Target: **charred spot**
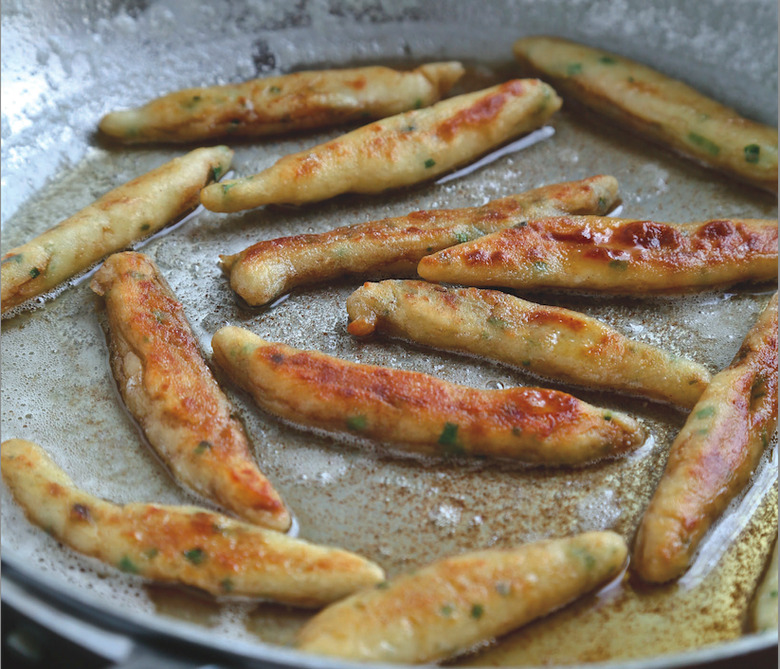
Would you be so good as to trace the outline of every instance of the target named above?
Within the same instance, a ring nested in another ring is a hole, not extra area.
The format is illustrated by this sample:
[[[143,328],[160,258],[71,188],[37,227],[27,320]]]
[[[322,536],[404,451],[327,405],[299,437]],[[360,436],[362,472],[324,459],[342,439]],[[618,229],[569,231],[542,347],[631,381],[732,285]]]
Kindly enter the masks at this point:
[[[91,515],[88,507],[84,505],[76,503],[72,506],[71,511],[71,518],[81,521],[88,522],[91,520]]]
[[[680,233],[671,226],[653,221],[633,221],[616,230],[613,239],[622,245],[647,249],[676,248],[682,244]]]
[[[463,254],[463,262],[467,265],[483,265],[502,262],[503,258],[503,253],[500,251],[496,251],[489,253],[485,250],[480,248],[476,248],[470,250]]]
[[[436,134],[445,141],[450,141],[467,126],[483,126],[493,121],[509,100],[522,94],[525,85],[519,80],[514,80],[504,84],[495,92],[479,99],[469,107],[458,112],[453,117],[439,125]]]
[[[732,221],[726,220],[714,220],[706,223],[700,227],[695,235],[703,239],[713,240],[724,239],[729,237],[735,235],[737,231],[735,226]]]
[[[577,244],[594,244],[593,234],[590,228],[586,226],[587,227],[579,227],[566,230],[554,230],[550,232],[550,237],[555,240],[561,242]]]
[[[579,317],[556,311],[543,309],[539,309],[530,314],[527,319],[528,321],[542,325],[559,325],[571,331],[577,332],[585,329],[586,325],[584,321]]]

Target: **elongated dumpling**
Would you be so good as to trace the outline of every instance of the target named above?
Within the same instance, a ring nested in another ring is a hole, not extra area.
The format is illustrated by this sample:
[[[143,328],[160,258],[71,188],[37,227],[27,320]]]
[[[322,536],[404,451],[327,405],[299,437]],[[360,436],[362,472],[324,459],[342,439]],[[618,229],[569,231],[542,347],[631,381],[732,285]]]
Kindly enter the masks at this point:
[[[632,564],[641,578],[653,582],[664,582],[678,577],[686,571],[705,533],[720,516],[728,504],[747,484],[760,458],[773,436],[777,423],[778,401],[778,362],[777,358],[778,312],[777,292],[749,332],[730,366],[714,376],[672,445],[664,474],[644,514],[637,536]]]
[[[29,242],[3,255],[0,270],[2,312],[50,290],[79,273],[86,270],[110,253],[120,250],[160,229],[197,206],[200,189],[212,180],[216,180],[229,169],[234,151],[222,146],[194,150],[163,165],[109,192],[87,207]]]
[[[567,97],[573,99],[659,143],[756,186],[777,193],[778,169],[778,129],[743,118],[735,111],[705,96],[682,82],[621,56],[556,37],[533,36],[521,39],[514,44],[514,54],[528,72],[551,82]]]
[[[594,388],[623,391],[673,403],[689,408],[694,405],[709,381],[710,375],[704,366],[671,354],[651,345],[627,338],[601,321],[570,310],[536,304],[501,292],[489,290],[447,288],[426,282],[389,280],[379,283],[366,283],[348,298],[349,333],[363,337],[377,331],[435,347],[462,351],[517,366],[537,374]]]
[[[316,545],[197,507],[134,503],[120,506],[100,499],[78,489],[70,479],[49,457],[41,447],[29,441],[13,439],[3,442],[0,452],[3,478],[31,521],[76,551],[103,561],[122,570],[152,580],[190,585],[214,594],[256,597],[303,606],[322,606],[382,581],[385,575],[379,566],[349,551]]]
[[[526,225],[505,230],[423,257],[418,266],[418,274],[428,280],[479,286],[500,286],[521,290],[562,288],[623,294],[678,293],[726,286],[745,281],[762,282],[777,278],[778,248],[778,224],[776,220],[746,219],[721,219],[684,224],[590,216],[537,218]]]
[[[429,180],[473,159],[508,140],[538,127],[560,107],[560,100],[550,86],[537,79],[511,81],[483,90],[447,99],[427,108],[405,112],[362,127],[328,142],[282,158],[272,166],[256,175],[204,188],[200,200],[210,211],[233,212],[272,203],[299,204],[323,200],[347,192],[376,193]]]
[[[465,71],[458,61],[426,64],[407,72],[379,66],[336,70],[304,71],[286,75],[256,79],[240,83],[180,90],[156,99],[138,108],[109,113],[99,122],[101,131],[127,144],[147,142],[187,142],[221,138],[246,138],[335,125],[352,121],[380,118],[434,103],[447,93]]]
[[[325,609],[308,622],[298,635],[298,648],[309,652],[357,661],[399,663],[421,663],[444,659],[508,632],[565,605],[618,575],[626,560],[627,548],[621,536],[609,531],[586,533],[567,538],[543,541],[503,550],[486,550],[448,558],[390,580],[378,587],[362,591]]]
[[[247,330],[231,326],[220,329],[211,340],[215,359],[236,383],[249,392],[260,406],[271,413],[304,426],[370,438],[380,442],[396,444],[416,452],[440,455],[481,455],[516,459],[525,462],[552,465],[576,465],[618,455],[637,447],[644,441],[644,429],[626,414],[594,407],[562,392],[538,388],[514,388],[503,390],[481,390],[453,384],[425,374],[349,362],[316,352],[298,350],[282,344],[267,342]]]
[[[482,206],[459,209],[419,211],[403,216],[344,227],[318,234],[304,234],[258,242],[236,255],[221,256],[223,267],[230,277],[231,287],[251,305],[264,304],[294,287],[348,275],[363,275],[413,273],[419,261],[425,256],[438,250],[525,222],[530,218],[566,214],[604,214],[616,204],[618,183],[612,176],[600,175],[578,181],[553,184],[489,202]]]
[[[251,455],[248,437],[201,355],[198,344],[180,304],[152,261],[140,253],[127,252],[110,256],[92,279],[91,288],[104,297],[108,316],[111,364],[121,394],[129,410],[143,429],[148,440],[178,481],[250,522],[281,531],[289,529],[291,518],[277,491],[258,468]]]

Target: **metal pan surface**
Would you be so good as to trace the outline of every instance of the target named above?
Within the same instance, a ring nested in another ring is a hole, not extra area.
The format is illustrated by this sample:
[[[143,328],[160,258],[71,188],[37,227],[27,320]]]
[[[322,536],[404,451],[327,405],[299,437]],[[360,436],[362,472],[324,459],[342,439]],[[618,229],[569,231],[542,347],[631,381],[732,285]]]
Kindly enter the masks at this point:
[[[430,60],[461,59],[469,68],[459,91],[477,89],[514,76],[511,42],[527,34],[555,34],[614,50],[686,81],[751,118],[777,124],[777,6],[765,0],[711,0],[695,3],[594,0],[494,0],[489,3],[358,0],[244,1],[121,0],[66,3],[29,0],[2,5],[2,248],[11,249],[90,203],[110,189],[184,152],[188,147],[115,147],[95,134],[98,119],[109,110],[133,106],[172,90],[305,69],[366,64],[410,65]],[[356,341],[346,333],[345,299],[361,282],[345,281],[295,291],[272,307],[256,310],[239,305],[217,265],[218,254],[234,253],[256,241],[392,216],[426,208],[469,206],[548,183],[607,173],[619,178],[622,216],[684,222],[727,216],[777,218],[776,199],[688,162],[566,105],[551,121],[552,136],[449,180],[374,197],[342,197],[313,207],[260,209],[228,216],[200,210],[141,245],[154,258],[181,302],[206,353],[213,333],[225,324],[241,324],[265,338],[358,361],[420,371],[479,388],[540,383],[521,371],[389,340]],[[580,469],[534,469],[494,462],[423,459],[307,433],[272,419],[226,381],[225,387],[248,428],[258,460],[295,512],[297,534],[313,541],[343,546],[380,562],[391,575],[458,552],[598,529],[613,529],[631,541],[645,506],[663,470],[669,446],[686,415],[665,405],[572,388],[585,401],[631,412],[644,422],[652,436],[635,455]],[[526,666],[615,662],[647,667],[693,665],[697,652],[725,658],[776,644],[776,634],[754,635],[748,624],[750,599],[777,531],[777,448],[774,443],[745,493],[710,534],[691,569],[677,584],[647,589],[629,578],[456,661],[460,664]],[[173,483],[122,406],[109,367],[100,304],[82,277],[56,296],[2,323],[2,438],[20,437],[41,443],[82,488],[117,502],[201,503]],[[280,665],[336,666],[286,649],[310,613],[276,605],[244,601],[215,601],[198,593],[150,585],[68,550],[28,522],[2,485],[2,556],[39,583],[138,625]],[[602,318],[623,332],[703,363],[714,372],[727,365],[773,288],[764,285],[676,298],[626,299],[557,295],[529,296]],[[235,145],[234,174],[251,175],[284,155],[340,134],[338,129]]]

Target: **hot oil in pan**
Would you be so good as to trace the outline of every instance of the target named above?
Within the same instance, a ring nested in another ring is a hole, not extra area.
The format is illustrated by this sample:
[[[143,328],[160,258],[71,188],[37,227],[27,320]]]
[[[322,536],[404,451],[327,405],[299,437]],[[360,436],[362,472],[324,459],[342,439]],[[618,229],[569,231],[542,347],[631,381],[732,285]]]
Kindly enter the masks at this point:
[[[586,530],[611,528],[631,540],[648,499],[663,470],[668,449],[685,415],[663,405],[569,388],[577,396],[596,404],[625,410],[643,419],[653,438],[635,454],[576,470],[523,468],[514,464],[413,458],[303,432],[259,412],[245,395],[227,387],[246,422],[259,460],[298,518],[302,537],[355,550],[381,563],[391,576],[444,556],[488,546],[498,547]],[[609,172],[620,180],[624,216],[682,222],[725,216],[777,217],[774,201],[591,120],[578,118],[564,109],[552,119],[556,136],[449,182],[376,197],[345,197],[311,207],[262,209],[228,217],[203,211],[167,235],[152,240],[142,249],[154,258],[181,301],[204,350],[221,324],[239,324],[266,338],[359,361],[422,371],[476,387],[535,385],[539,380],[492,363],[380,339],[358,343],[346,333],[345,299],[360,280],[300,289],[271,310],[251,311],[239,307],[216,263],[219,254],[236,252],[255,241],[398,215],[424,208],[468,206],[547,183]],[[3,322],[3,438],[18,436],[38,440],[82,487],[116,501],[189,502],[160,468],[117,403],[92,295],[83,281],[37,311]],[[642,657],[691,648],[741,635],[748,602],[776,528],[776,495],[769,493],[757,501],[751,518],[739,518],[751,504],[733,503],[730,514],[744,527],[720,560],[695,583],[651,588],[626,579],[459,661],[478,664],[530,664]],[[142,585],[137,579],[73,554],[27,524],[3,488],[3,543],[63,580],[95,593],[116,608],[159,614],[200,625],[224,637],[289,645],[310,612],[254,602],[218,602],[190,591]],[[621,300],[547,294],[523,297],[576,309],[600,317],[627,334],[701,361],[714,372],[728,363],[768,294],[765,290],[741,289],[692,297]],[[80,208],[115,184],[115,175],[143,172],[180,152],[97,154],[65,173],[9,221],[4,242],[13,246]],[[330,132],[264,142],[262,153],[253,144],[238,144],[235,164],[242,173],[339,133]],[[509,75],[472,67],[464,87],[481,88]],[[69,192],[70,186],[100,183],[100,193]],[[771,461],[761,463],[773,485]]]

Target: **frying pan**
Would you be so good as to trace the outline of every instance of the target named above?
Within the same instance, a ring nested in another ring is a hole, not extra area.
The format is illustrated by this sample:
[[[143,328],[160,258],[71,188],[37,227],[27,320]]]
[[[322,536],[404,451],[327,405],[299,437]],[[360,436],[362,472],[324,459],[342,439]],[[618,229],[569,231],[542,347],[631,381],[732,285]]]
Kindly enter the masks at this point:
[[[108,191],[190,148],[157,146],[119,149],[94,133],[98,121],[109,110],[130,107],[172,90],[305,69],[379,63],[406,66],[423,61],[461,59],[469,70],[458,91],[477,89],[516,75],[510,45],[523,34],[555,34],[617,51],[677,77],[756,120],[775,125],[777,116],[777,6],[769,0],[715,0],[693,3],[629,0],[494,0],[490,3],[357,0],[242,1],[86,0],[77,3],[28,0],[2,4],[2,249],[24,242]],[[776,198],[740,185],[631,136],[568,104],[551,121],[546,139],[449,180],[375,197],[346,196],[310,207],[270,207],[231,216],[198,211],[142,245],[175,290],[207,355],[211,336],[224,323],[243,325],[264,337],[358,361],[422,371],[476,387],[540,384],[539,380],[507,367],[380,338],[360,343],[347,335],[344,300],[360,281],[343,281],[299,290],[269,309],[248,309],[234,298],[216,263],[218,254],[237,252],[254,241],[386,217],[424,208],[469,206],[547,183],[609,172],[621,181],[621,215],[681,222],[728,216],[776,218]],[[666,405],[552,384],[596,404],[632,412],[645,423],[651,436],[637,454],[578,470],[532,469],[500,463],[421,459],[299,431],[262,413],[226,379],[222,379],[252,438],[257,458],[296,514],[295,532],[308,539],[352,549],[380,562],[391,575],[453,553],[594,529],[614,529],[630,541],[685,415]],[[751,661],[772,653],[777,633],[751,633],[748,605],[777,529],[777,447],[773,444],[745,492],[708,537],[689,573],[677,584],[649,589],[628,578],[459,661],[463,664],[626,666],[648,668]],[[2,486],[3,599],[42,624],[79,637],[116,663],[134,666],[232,665],[334,667],[346,664],[301,654],[288,647],[309,612],[247,600],[218,602],[189,591],[150,585],[66,549],[28,522]],[[2,437],[36,440],[84,489],[113,501],[199,502],[172,482],[121,405],[108,365],[101,307],[83,278],[32,310],[2,322]],[[718,369],[726,366],[773,288],[753,286],[681,298],[625,299],[543,294],[528,297],[598,316],[622,331]],[[236,145],[235,174],[253,174],[282,156],[340,134],[331,130]]]

